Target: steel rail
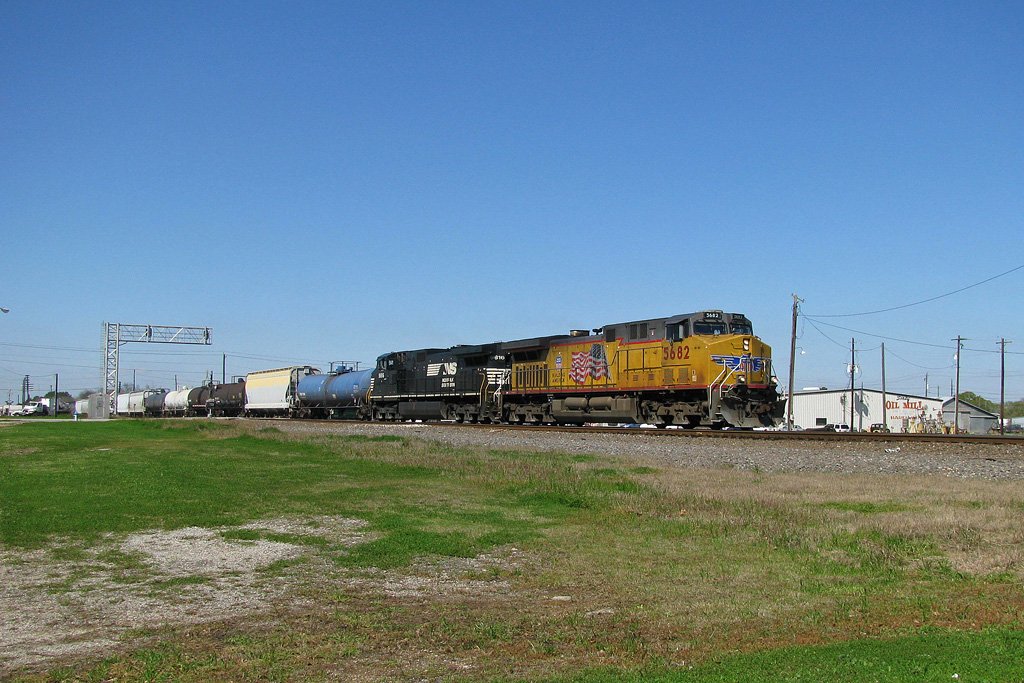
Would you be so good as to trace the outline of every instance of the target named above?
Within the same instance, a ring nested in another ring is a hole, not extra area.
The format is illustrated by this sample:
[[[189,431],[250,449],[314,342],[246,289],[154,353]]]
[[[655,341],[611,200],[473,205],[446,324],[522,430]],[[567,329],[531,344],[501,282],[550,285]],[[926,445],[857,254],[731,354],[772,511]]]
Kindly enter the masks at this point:
[[[875,443],[928,443],[1008,445],[1024,448],[1024,437],[992,435],[954,435],[919,433],[876,433],[858,432],[842,433],[810,430],[789,432],[773,431],[688,429],[664,429],[550,425],[516,425],[492,423],[423,422],[425,426],[454,428],[553,431],[572,433],[616,434],[629,435],[645,438],[687,438],[738,439],[776,441],[868,442]],[[403,424],[386,422],[381,424]]]

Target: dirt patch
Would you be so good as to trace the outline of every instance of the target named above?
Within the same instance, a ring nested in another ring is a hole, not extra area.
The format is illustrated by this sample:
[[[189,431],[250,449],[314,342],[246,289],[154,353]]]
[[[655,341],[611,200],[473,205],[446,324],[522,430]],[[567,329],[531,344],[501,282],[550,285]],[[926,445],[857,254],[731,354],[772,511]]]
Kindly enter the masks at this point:
[[[140,556],[160,574],[167,577],[218,577],[250,571],[254,568],[265,567],[277,561],[294,558],[301,554],[303,549],[297,545],[265,540],[235,541],[222,538],[219,530],[196,527],[188,527],[167,532],[159,531],[132,535],[120,546],[123,551]]]
[[[213,528],[190,527],[167,531],[148,531],[120,537],[110,536],[87,548],[57,541],[45,549],[29,551],[0,550],[0,678],[23,667],[48,668],[75,658],[94,656],[131,644],[131,630],[212,622],[273,612],[279,607],[314,609],[321,589],[351,588],[401,598],[509,593],[510,586],[494,577],[518,561],[518,550],[508,556],[488,555],[473,558],[419,563],[405,572],[372,570],[346,571],[329,560],[329,553],[376,538],[361,520],[330,517],[304,517],[261,520],[241,526]]]

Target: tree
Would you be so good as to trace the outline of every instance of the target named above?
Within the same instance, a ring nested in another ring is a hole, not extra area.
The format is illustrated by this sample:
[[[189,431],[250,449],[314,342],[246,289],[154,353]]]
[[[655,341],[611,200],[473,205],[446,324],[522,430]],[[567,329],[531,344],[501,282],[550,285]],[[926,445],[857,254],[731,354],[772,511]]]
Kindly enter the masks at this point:
[[[998,415],[999,411],[999,404],[991,401],[973,392],[968,391],[959,393],[959,400],[964,401],[984,410]]]
[[[66,403],[72,401],[73,399],[72,395],[65,391],[60,391],[57,395],[59,400]],[[48,399],[53,398],[54,392],[49,390],[43,397]]]

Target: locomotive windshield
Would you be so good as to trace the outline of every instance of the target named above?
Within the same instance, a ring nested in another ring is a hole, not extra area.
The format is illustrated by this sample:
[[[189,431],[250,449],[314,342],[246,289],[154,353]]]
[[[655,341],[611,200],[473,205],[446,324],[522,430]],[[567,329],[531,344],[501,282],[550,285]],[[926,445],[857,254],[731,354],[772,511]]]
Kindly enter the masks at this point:
[[[747,321],[733,321],[730,325],[731,333],[741,335],[752,335],[752,325]]]
[[[693,324],[693,328],[694,334],[701,335],[718,335],[725,334],[727,331],[725,322],[718,322],[696,321]]]

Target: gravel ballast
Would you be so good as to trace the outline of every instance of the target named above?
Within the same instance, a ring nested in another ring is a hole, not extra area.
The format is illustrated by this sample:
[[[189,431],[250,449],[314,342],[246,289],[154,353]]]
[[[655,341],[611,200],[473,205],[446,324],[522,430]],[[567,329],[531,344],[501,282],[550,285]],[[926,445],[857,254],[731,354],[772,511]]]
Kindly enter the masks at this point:
[[[646,430],[625,430],[620,434],[532,428],[471,427],[445,424],[329,422],[282,421],[272,423],[281,431],[298,434],[356,434],[368,436],[398,435],[438,442],[457,447],[600,454],[651,459],[672,467],[689,468],[727,468],[776,473],[811,472],[845,474],[933,475],[968,479],[997,480],[1024,480],[1024,444],[983,444],[885,441],[871,442],[801,441],[737,439],[650,433]]]

